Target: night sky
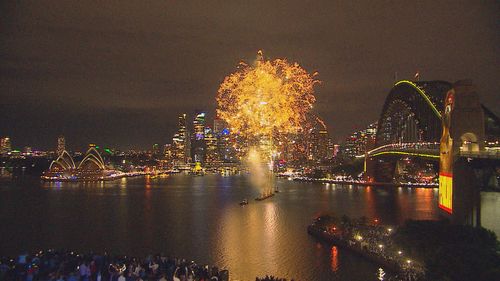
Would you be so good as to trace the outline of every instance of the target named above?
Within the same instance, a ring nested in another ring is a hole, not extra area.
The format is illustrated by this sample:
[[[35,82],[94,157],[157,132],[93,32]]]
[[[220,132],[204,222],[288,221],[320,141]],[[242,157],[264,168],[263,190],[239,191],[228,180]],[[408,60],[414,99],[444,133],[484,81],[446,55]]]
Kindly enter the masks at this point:
[[[268,1],[91,1],[0,1],[0,136],[11,136],[14,147],[21,148],[27,145],[42,149],[55,149],[58,134],[64,134],[69,148],[82,149],[90,142],[121,149],[150,147],[154,143],[169,143],[175,130],[178,114],[185,112],[192,116],[195,110],[205,110],[213,119],[216,92],[223,78],[234,70],[239,60],[252,61],[260,48],[267,58],[285,58],[298,63],[310,72],[318,71],[322,84],[316,88],[316,112],[327,122],[330,133],[336,141],[378,119],[385,98],[393,84],[395,71],[400,79],[412,79],[416,71],[420,71],[420,79],[454,81],[469,77],[476,83],[483,103],[500,115],[500,5],[498,1]]]

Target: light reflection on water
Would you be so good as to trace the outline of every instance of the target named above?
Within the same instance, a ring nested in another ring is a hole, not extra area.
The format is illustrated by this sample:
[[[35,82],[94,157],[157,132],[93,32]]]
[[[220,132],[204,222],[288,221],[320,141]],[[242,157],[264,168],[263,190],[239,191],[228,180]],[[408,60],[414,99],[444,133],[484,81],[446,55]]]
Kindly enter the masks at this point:
[[[344,250],[319,243],[307,234],[306,227],[316,216],[325,213],[355,217],[379,218],[382,223],[396,224],[408,218],[423,219],[438,218],[437,193],[434,189],[383,188],[346,185],[318,184],[277,180],[281,192],[272,198],[261,202],[253,201],[260,191],[250,186],[246,176],[221,177],[214,175],[199,177],[177,175],[168,177],[149,177],[127,178],[102,183],[42,183],[37,179],[20,183],[0,183],[0,254],[12,255],[22,251],[53,247],[100,251],[144,256],[149,253],[162,252],[175,256],[188,258],[203,264],[210,264],[229,269],[232,279],[255,280],[256,276],[271,274],[297,280],[377,280],[378,267]],[[238,203],[246,197],[250,203],[242,208]]]
[[[334,273],[335,272],[339,269],[339,263],[338,250],[337,246],[333,246],[331,249],[331,269]]]

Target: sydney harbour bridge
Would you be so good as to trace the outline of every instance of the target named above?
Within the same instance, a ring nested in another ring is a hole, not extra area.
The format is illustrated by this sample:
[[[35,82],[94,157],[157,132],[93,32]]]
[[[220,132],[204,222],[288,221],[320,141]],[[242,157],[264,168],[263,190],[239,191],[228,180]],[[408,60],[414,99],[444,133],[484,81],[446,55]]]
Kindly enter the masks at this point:
[[[367,151],[368,169],[367,173],[377,182],[390,182],[393,178],[397,160],[402,157],[415,157],[428,159],[432,161],[439,161],[440,155],[440,140],[442,136],[442,114],[444,110],[444,103],[447,92],[453,88],[453,84],[443,81],[429,81],[415,82],[404,80],[396,82],[386,99],[378,123],[378,128],[374,146]],[[474,132],[466,132],[461,137],[459,154],[464,157],[498,159],[500,155],[497,149],[500,138],[500,119],[483,105],[479,104],[483,114],[478,121],[483,125]]]
[[[398,162],[404,159],[417,158],[421,161],[439,163],[439,206],[453,220],[464,223],[479,224],[480,202],[480,190],[493,180],[498,188],[497,176],[500,165],[500,119],[479,101],[479,97],[471,81],[463,80],[452,83],[441,81],[412,81],[404,80],[396,83],[387,96],[379,118],[375,141],[365,155],[365,176],[367,180],[375,182],[393,182]]]

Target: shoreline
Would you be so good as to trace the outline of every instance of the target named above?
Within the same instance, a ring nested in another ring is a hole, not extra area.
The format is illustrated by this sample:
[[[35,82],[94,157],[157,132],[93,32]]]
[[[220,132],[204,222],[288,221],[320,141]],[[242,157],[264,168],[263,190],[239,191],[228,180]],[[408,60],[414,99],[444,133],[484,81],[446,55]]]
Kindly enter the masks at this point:
[[[365,251],[360,248],[352,246],[346,241],[335,237],[329,234],[325,231],[320,230],[317,226],[309,225],[307,229],[308,234],[323,242],[326,242],[332,244],[341,248],[346,249],[368,260],[381,266],[385,269],[393,273],[399,273],[403,272],[402,268],[394,262],[384,260],[378,256],[369,252]]]
[[[176,172],[162,172],[160,173],[135,173],[131,174],[125,173],[114,176],[99,178],[53,178],[41,176],[40,179],[44,182],[100,182],[117,180],[123,178],[133,177],[146,176],[153,176],[168,175],[178,173]]]
[[[371,182],[364,182],[344,180],[339,180],[319,178],[294,177],[296,178],[292,178],[293,181],[306,182],[324,183],[337,184],[356,185],[363,186],[378,186],[399,187],[403,187],[424,188],[437,188],[439,184],[425,184],[403,183],[393,183]]]
[[[406,281],[410,280],[414,281],[423,279],[425,273],[422,265],[404,256],[401,250],[397,254],[393,255],[389,252],[396,251],[392,247],[391,236],[392,228],[383,231],[385,234],[380,233],[381,225],[364,224],[356,226],[351,226],[347,228],[334,225],[322,225],[320,217],[315,222],[307,227],[307,233],[320,241],[345,249],[359,256],[393,274],[402,280]]]

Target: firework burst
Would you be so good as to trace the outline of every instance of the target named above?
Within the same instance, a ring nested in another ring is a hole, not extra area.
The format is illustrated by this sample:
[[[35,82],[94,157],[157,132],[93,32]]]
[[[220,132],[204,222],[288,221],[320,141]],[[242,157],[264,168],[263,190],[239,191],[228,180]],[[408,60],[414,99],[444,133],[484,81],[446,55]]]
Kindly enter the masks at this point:
[[[272,61],[264,60],[262,52],[259,51],[255,62],[251,65],[242,62],[238,66],[236,71],[225,78],[218,91],[217,98],[218,107],[217,112],[218,116],[227,122],[232,131],[248,139],[270,137],[275,134],[297,133],[306,122],[307,114],[312,108],[315,101],[314,92],[314,86],[320,81],[314,78],[318,73],[310,74],[296,63],[291,64],[284,59],[277,59]]]

